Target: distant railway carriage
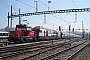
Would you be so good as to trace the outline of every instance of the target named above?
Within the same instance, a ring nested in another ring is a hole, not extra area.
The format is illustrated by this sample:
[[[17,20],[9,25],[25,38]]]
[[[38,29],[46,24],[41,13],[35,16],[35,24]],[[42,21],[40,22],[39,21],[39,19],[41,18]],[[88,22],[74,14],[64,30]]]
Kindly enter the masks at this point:
[[[70,33],[64,32],[63,33],[62,38],[66,38],[64,39],[69,38],[81,38],[82,36]]]
[[[9,33],[4,31],[0,31],[0,39],[5,39],[9,37]]]
[[[45,40],[52,39],[56,39],[60,38],[60,32],[58,31],[46,28],[45,28],[42,26],[37,26],[33,28],[33,31],[36,31],[37,35],[37,39],[40,40]]]

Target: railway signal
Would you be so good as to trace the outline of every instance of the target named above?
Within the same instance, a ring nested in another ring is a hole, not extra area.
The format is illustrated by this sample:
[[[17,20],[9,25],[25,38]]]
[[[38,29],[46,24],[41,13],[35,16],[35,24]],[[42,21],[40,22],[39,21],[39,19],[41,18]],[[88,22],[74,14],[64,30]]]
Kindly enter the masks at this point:
[[[90,30],[89,32],[89,40],[90,38]]]
[[[59,26],[59,31],[61,31],[61,26]]]
[[[69,32],[71,29],[70,24],[69,26]]]
[[[72,30],[74,33],[74,28]]]

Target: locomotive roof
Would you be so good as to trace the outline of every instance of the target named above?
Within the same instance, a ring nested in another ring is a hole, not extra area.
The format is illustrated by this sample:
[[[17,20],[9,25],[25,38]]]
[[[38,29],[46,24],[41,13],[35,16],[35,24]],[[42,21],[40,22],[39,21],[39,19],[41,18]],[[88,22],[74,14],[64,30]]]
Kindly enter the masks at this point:
[[[25,25],[19,24],[21,25],[16,25],[16,27],[25,28],[25,27],[30,28],[32,27],[30,26],[28,26],[24,24]]]

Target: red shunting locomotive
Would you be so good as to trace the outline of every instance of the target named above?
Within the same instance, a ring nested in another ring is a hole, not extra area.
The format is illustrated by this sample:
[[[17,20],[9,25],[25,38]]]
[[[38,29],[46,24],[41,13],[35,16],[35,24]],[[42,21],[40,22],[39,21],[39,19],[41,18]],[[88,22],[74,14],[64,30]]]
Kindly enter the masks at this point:
[[[20,43],[20,42],[24,42],[35,41],[36,39],[37,34],[36,33],[35,31],[32,31],[32,27],[25,25],[19,24],[21,25],[16,25],[16,26],[15,30],[13,30],[9,31],[9,36],[8,40],[11,42]]]

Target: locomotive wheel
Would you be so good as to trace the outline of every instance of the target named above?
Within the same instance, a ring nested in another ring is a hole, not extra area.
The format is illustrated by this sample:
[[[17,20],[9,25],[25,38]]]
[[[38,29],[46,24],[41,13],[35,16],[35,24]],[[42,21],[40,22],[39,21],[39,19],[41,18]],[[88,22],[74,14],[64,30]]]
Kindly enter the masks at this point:
[[[21,40],[19,41],[24,42],[24,39],[22,38],[19,39]]]
[[[11,42],[11,38],[9,37],[8,36],[8,41]]]
[[[37,41],[36,37],[32,39],[34,40],[32,41]]]
[[[27,43],[31,41],[27,39],[24,39],[24,43],[25,42]]]

